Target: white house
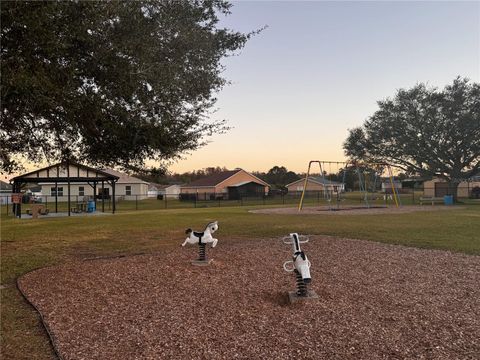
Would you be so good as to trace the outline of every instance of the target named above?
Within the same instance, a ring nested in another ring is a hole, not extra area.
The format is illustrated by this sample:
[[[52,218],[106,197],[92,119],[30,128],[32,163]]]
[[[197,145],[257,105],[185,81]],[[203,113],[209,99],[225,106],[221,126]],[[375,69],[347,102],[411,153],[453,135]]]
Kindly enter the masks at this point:
[[[150,183],[149,185],[148,192],[148,197],[153,197],[155,198],[159,195],[165,196],[169,199],[178,199],[180,192],[181,186],[177,184],[169,184],[165,185],[161,184]]]
[[[382,181],[381,188],[382,188],[382,192],[392,193],[392,183],[389,179],[387,180]],[[398,190],[402,189],[402,185],[401,181],[397,180],[394,180],[393,183],[396,190]]]
[[[148,182],[112,169],[100,169],[104,172],[118,177],[115,187],[115,194],[116,200],[139,200],[147,198],[148,194]],[[54,182],[44,182],[40,183],[42,196],[46,197],[48,202],[52,202],[55,201],[55,192],[58,191],[58,201],[67,201],[67,183],[63,182],[57,182],[57,191]],[[71,196],[81,201],[92,198],[94,194],[94,189],[92,185],[87,182],[84,183],[81,182],[77,183],[71,183],[70,188],[70,192]],[[101,186],[97,183],[96,190],[98,199],[104,197],[107,199],[111,197],[112,191],[110,184],[104,182],[103,191]]]
[[[0,180],[0,203],[3,204],[11,203],[12,187],[11,185],[7,183]]]

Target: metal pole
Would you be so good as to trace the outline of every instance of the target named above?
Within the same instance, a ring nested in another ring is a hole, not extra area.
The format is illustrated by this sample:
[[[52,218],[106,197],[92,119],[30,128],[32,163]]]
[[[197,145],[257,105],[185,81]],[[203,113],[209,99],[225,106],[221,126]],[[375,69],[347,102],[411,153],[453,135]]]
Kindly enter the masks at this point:
[[[112,202],[113,200],[112,207],[112,213],[114,214],[116,209],[116,205],[115,192],[115,182],[116,181],[112,180]]]
[[[136,210],[138,210],[138,195],[135,195],[136,206]]]
[[[71,216],[71,202],[70,185],[70,180],[69,163],[68,161],[66,162],[67,168],[67,182],[68,196],[67,200],[68,206],[68,216]]]
[[[104,193],[104,180],[102,180],[102,188],[101,186],[102,192],[102,212],[105,212],[105,199],[103,195]],[[95,192],[94,194],[94,199],[95,197]]]
[[[58,213],[58,184],[59,183],[55,182],[55,212]],[[58,177],[58,172],[57,175]]]
[[[298,209],[298,211],[301,211],[303,207],[303,202],[306,190],[308,179],[310,172],[311,164],[315,161],[310,161],[308,167],[307,173],[305,178],[304,185],[300,201]]]

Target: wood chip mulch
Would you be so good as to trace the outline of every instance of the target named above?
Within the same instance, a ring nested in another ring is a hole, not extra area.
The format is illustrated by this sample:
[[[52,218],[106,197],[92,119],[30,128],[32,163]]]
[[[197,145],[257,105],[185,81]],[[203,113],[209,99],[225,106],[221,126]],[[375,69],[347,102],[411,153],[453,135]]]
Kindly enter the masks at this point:
[[[61,357],[69,359],[479,359],[480,350],[480,257],[433,250],[423,250],[363,241],[315,236],[303,248],[312,263],[312,288],[319,295],[318,299],[291,305],[287,304],[287,292],[294,289],[294,274],[283,272],[282,263],[291,258],[291,248],[277,239],[225,240],[218,233],[219,243],[215,249],[207,248],[207,254],[215,260],[209,267],[194,267],[189,263],[196,255],[196,246],[175,249],[167,253],[77,262],[38,270],[25,275],[18,280],[18,286],[41,313]]]
[[[458,210],[465,208],[461,206],[445,206],[441,205],[437,206],[423,205],[425,206],[409,205],[399,207],[391,206],[387,207],[379,206],[373,206],[369,208],[360,205],[342,205],[337,209],[335,204],[331,207],[325,206],[308,206],[299,211],[297,207],[276,208],[264,209],[250,210],[251,213],[268,214],[299,215],[335,215],[339,216],[346,215],[365,215],[394,214],[402,214],[416,212],[429,211],[427,212],[435,211]]]

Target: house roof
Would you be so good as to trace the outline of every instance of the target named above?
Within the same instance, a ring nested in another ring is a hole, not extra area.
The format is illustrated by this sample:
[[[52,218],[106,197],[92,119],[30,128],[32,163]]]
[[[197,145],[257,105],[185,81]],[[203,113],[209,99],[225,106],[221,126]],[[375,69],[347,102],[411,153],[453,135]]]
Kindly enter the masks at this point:
[[[149,188],[155,188],[159,190],[162,189],[166,189],[173,186],[181,186],[177,184],[163,184],[149,183]]]
[[[240,169],[235,169],[237,170],[226,171],[218,173],[216,173],[210,176],[194,181],[189,184],[185,185],[186,186],[190,187],[209,186],[215,186],[229,178],[239,172],[243,170]]]
[[[12,189],[12,185],[9,184],[5,182],[0,180],[0,190],[5,191],[11,191]]]
[[[239,168],[234,170],[230,170],[214,174],[208,177],[204,178],[194,181],[189,184],[184,185],[184,187],[213,187],[218,185],[229,178],[238,173],[244,171],[253,178],[257,180],[257,182],[265,186],[271,186],[265,182],[257,177],[249,173],[242,169]]]
[[[118,177],[118,181],[115,183],[120,184],[133,184],[138,183],[149,184],[149,183],[145,181],[140,179],[118,171],[111,169],[107,168],[101,170],[111,175]]]
[[[321,185],[336,185],[340,186],[344,184],[343,183],[329,180],[328,179],[324,179],[321,177],[310,176],[308,177],[309,181],[311,181],[317,183]],[[305,178],[303,178],[295,181],[286,185],[287,187],[296,183],[305,181]]]
[[[235,184],[227,186],[230,187],[240,187],[244,185],[252,183],[257,184],[263,186],[263,184],[261,184],[258,182],[250,180],[251,181],[245,181]]]

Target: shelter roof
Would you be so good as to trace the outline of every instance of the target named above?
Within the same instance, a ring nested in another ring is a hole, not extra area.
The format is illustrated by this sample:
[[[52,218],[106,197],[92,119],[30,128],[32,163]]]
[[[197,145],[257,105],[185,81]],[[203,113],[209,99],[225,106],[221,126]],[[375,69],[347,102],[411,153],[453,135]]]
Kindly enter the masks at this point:
[[[11,183],[37,183],[44,182],[42,183],[55,182],[88,182],[111,181],[116,181],[120,178],[113,174],[81,164],[71,161],[65,161],[52,165],[15,177],[10,180]]]

